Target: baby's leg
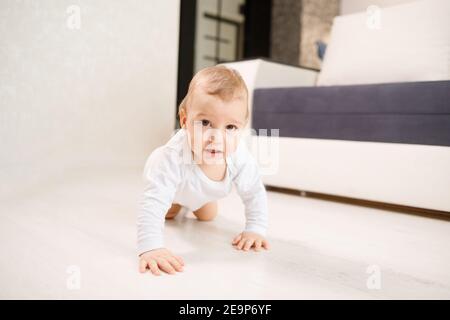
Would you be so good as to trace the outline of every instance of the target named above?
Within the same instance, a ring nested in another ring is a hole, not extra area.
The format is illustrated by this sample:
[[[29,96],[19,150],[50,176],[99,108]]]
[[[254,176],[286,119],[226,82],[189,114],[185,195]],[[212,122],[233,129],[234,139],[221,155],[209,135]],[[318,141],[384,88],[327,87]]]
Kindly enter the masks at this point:
[[[197,219],[201,221],[210,221],[210,220],[214,219],[218,212],[218,206],[217,201],[213,201],[206,204],[200,208],[193,212]]]
[[[168,211],[165,217],[165,219],[173,219],[179,212],[181,208],[181,205],[173,203],[171,207]]]

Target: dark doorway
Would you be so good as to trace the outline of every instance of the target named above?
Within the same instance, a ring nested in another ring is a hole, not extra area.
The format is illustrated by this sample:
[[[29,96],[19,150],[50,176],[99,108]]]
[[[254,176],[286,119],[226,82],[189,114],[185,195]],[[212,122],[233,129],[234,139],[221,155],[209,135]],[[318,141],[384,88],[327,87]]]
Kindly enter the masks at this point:
[[[244,59],[261,58],[270,58],[271,20],[272,0],[247,0],[243,8],[243,13],[245,17],[244,48]]]
[[[178,64],[177,87],[177,104],[175,109],[176,113],[175,114],[177,119],[178,107],[188,90],[189,83],[194,73],[194,64],[193,66],[195,48],[194,47],[195,42],[196,12],[196,0],[182,0],[180,3],[180,10],[179,43]],[[176,128],[180,128],[179,121],[176,121]]]

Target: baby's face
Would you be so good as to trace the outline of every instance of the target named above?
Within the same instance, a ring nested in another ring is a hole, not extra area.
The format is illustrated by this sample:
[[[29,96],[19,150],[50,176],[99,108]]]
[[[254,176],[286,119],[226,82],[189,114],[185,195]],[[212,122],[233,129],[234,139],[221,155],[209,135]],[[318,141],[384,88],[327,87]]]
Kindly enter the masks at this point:
[[[223,101],[218,97],[207,94],[199,90],[192,95],[190,103],[187,112],[180,116],[181,125],[188,130],[191,149],[196,160],[202,163],[223,163],[226,157],[235,151],[239,141],[241,130],[245,127],[247,119],[247,104],[245,98],[238,98],[227,101]]]

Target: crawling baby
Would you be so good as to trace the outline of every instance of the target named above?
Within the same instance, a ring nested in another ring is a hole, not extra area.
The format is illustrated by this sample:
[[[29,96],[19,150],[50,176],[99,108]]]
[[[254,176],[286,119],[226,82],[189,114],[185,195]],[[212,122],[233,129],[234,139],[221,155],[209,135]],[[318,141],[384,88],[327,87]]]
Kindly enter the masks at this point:
[[[258,166],[241,137],[249,117],[248,104],[248,90],[242,78],[237,71],[223,65],[217,65],[200,70],[191,80],[187,94],[179,106],[180,129],[174,134],[166,144],[155,149],[148,158],[144,170],[145,189],[141,199],[137,223],[139,266],[141,272],[148,270],[155,275],[161,275],[161,271],[171,274],[182,271],[185,264],[182,258],[168,250],[163,244],[163,230],[165,219],[173,219],[183,207],[192,212],[199,221],[210,221],[217,215],[218,207],[217,200],[228,195],[234,185],[245,206],[245,215],[246,221],[244,230],[233,238],[230,244],[240,251],[270,249],[266,236],[268,221],[268,212],[266,191],[260,177]]]

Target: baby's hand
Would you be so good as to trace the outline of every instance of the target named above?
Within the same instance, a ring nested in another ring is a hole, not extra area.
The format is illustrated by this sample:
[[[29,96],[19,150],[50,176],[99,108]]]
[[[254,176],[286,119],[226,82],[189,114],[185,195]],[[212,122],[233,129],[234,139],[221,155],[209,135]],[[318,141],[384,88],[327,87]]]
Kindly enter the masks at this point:
[[[248,251],[249,249],[253,247],[255,251],[260,251],[261,247],[265,248],[267,251],[269,248],[269,244],[267,240],[262,236],[256,233],[252,232],[248,232],[244,231],[236,236],[232,241],[232,245],[236,245],[236,249],[240,250],[243,249],[244,251]]]
[[[141,273],[146,272],[147,266],[154,275],[161,275],[160,269],[170,274],[175,274],[175,271],[183,271],[184,262],[182,258],[171,253],[168,249],[164,248],[154,249],[155,250],[148,251],[140,255],[140,259],[139,268]]]

